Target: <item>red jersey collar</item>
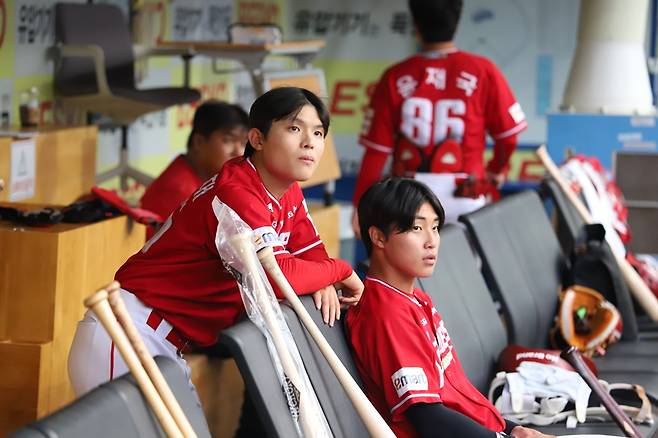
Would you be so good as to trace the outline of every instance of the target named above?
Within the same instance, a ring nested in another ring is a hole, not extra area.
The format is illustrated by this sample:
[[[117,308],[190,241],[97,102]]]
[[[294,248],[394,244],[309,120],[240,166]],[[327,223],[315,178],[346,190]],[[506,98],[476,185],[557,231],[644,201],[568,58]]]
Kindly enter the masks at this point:
[[[422,307],[418,299],[414,294],[410,294],[403,291],[383,281],[376,278],[370,276],[366,276],[366,280],[373,281],[380,284],[394,292],[403,296],[411,301],[418,306]]]
[[[271,200],[275,202],[279,209],[283,209],[282,208],[279,202],[275,196],[271,194],[264,184],[263,183],[257,170],[252,162],[251,163],[250,157],[247,157],[246,160],[247,162],[252,168],[256,173],[257,177],[266,193],[269,197]]]
[[[420,53],[421,56],[428,58],[437,58],[442,57],[446,55],[458,52],[460,50],[456,47],[452,47],[448,48],[435,50],[431,50]]]

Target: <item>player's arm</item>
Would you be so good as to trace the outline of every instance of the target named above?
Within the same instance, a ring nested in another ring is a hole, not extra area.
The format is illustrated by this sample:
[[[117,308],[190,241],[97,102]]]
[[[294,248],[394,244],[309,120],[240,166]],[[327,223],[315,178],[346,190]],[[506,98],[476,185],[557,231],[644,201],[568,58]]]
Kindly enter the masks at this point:
[[[359,300],[363,290],[363,284],[359,278],[348,263],[339,259],[330,259],[319,261],[310,261],[288,256],[277,260],[284,274],[298,295],[312,294],[316,308],[322,312],[323,321],[331,326],[340,318],[341,306],[353,305]],[[275,293],[278,298],[283,298],[281,292],[273,284]],[[339,297],[336,289],[342,290],[343,296]]]
[[[283,271],[289,269],[287,275],[291,278],[298,275],[292,270],[300,269],[299,282],[314,281],[320,281],[322,286],[311,291],[317,308],[322,311],[324,321],[330,325],[340,318],[341,307],[355,305],[359,300],[363,290],[363,284],[349,264],[339,259],[333,259],[329,257],[319,234],[314,224],[303,196],[299,190],[298,196],[301,201],[294,217],[292,231],[286,248],[289,252],[278,255],[278,261]],[[337,274],[332,274],[324,268],[313,278],[307,270],[304,262],[331,263],[341,268]],[[299,262],[292,261],[288,255],[294,256]],[[338,296],[336,289],[342,290],[342,294]],[[301,285],[300,291],[307,289]],[[287,268],[282,267],[286,264],[290,264]],[[297,264],[302,268],[296,268]]]
[[[495,140],[492,157],[488,163],[486,168],[488,176],[494,179],[498,185],[503,184],[505,175],[507,172],[510,159],[517,146],[518,140],[518,135],[510,135],[512,136],[502,138]]]
[[[446,407],[441,403],[417,403],[410,406],[404,413],[406,417],[412,424],[417,434],[421,438],[435,438],[439,436],[451,437],[456,436],[460,436],[472,438],[496,438],[504,435],[491,431],[470,418],[460,413]],[[441,431],[438,435],[436,431]]]
[[[217,201],[224,203],[239,215],[262,239],[265,244],[272,247],[276,259],[282,271],[295,291],[300,295],[311,294],[321,289],[350,277],[352,270],[351,266],[345,261],[326,257],[320,260],[305,260],[297,256],[323,244],[311,222],[305,205],[297,214],[304,217],[305,221],[295,221],[293,228],[294,232],[289,237],[287,245],[272,227],[271,214],[267,206],[263,203],[255,189],[234,184],[228,185],[217,188]],[[212,205],[208,223],[208,246],[212,251],[215,245],[214,240],[215,235],[222,232],[218,228],[218,219]],[[275,285],[274,290],[278,298],[283,299],[283,294]],[[291,247],[297,251],[287,251]]]
[[[365,191],[375,183],[380,180],[389,154],[372,148],[367,148],[362,159],[361,166],[357,177],[353,201],[354,211],[353,209],[352,225],[355,236],[360,239],[360,231],[358,221],[357,209],[359,200]]]
[[[399,124],[399,116],[396,112],[399,98],[395,93],[391,77],[391,73],[388,71],[383,74],[374,91],[364,117],[362,131],[358,142],[365,147],[365,151],[357,178],[353,201],[354,211],[352,219],[352,224],[355,235],[360,238],[356,208],[360,198],[366,190],[376,182],[380,180],[388,157],[393,151]]]
[[[435,438],[439,436],[451,437],[456,436],[462,436],[471,438],[495,438],[509,436],[517,438],[530,438],[551,437],[535,430],[523,427],[506,420],[505,429],[501,432],[494,432],[484,427],[470,418],[460,413],[446,407],[441,403],[418,403],[409,407],[405,412],[406,418],[411,422],[420,438]],[[442,431],[438,436],[437,431]]]
[[[499,183],[503,182],[508,166],[509,160],[517,145],[518,134],[526,129],[527,125],[523,111],[520,105],[516,100],[504,76],[495,65],[490,64],[488,68],[486,102],[486,129],[494,141],[493,156],[487,165],[487,173]]]

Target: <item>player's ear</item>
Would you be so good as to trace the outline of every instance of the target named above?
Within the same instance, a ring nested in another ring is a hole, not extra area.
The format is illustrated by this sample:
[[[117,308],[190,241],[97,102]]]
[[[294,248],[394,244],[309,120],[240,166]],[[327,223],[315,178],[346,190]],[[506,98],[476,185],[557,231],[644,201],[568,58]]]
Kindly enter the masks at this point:
[[[192,134],[192,136],[190,144],[190,149],[195,150],[197,150],[201,148],[205,140],[205,137],[201,134],[197,132],[196,132]]]
[[[261,131],[256,128],[251,128],[247,134],[247,139],[254,149],[258,151],[262,150],[262,146],[264,141],[264,137],[261,132]]]
[[[378,227],[372,226],[368,229],[368,233],[373,246],[378,248],[383,249],[386,241],[386,237],[384,233]]]

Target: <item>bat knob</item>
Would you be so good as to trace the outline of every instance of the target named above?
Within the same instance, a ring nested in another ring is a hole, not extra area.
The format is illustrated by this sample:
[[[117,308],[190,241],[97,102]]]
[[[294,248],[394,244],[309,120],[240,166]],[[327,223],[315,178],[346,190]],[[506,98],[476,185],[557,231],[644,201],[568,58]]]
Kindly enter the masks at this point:
[[[105,289],[101,289],[85,299],[84,301],[84,305],[89,308],[93,308],[95,305],[104,300],[108,300],[108,293]]]

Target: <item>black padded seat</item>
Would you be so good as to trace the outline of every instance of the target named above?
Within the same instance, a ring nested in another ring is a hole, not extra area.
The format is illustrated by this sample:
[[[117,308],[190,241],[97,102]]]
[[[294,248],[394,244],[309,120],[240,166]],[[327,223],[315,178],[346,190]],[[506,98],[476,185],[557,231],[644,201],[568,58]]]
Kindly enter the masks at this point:
[[[245,381],[246,387],[266,431],[270,437],[296,436],[295,427],[287,407],[286,400],[279,383],[268,351],[265,338],[251,321],[245,320],[222,332],[221,342],[229,348]],[[291,332],[296,343],[308,375],[334,436],[339,437],[365,437],[369,436],[358,414],[319,350],[303,327],[291,308],[283,304],[282,308]],[[343,327],[343,317],[331,328],[322,322],[320,313],[315,308],[311,296],[306,296],[301,299],[309,313],[342,362],[358,384],[362,385],[352,358]]]
[[[487,283],[495,298],[499,299],[508,325],[509,341],[528,347],[548,348],[548,336],[558,305],[557,293],[562,273],[567,264],[539,197],[533,190],[513,195],[479,210],[461,217],[472,237],[474,245],[482,260],[482,269]],[[625,343],[610,346],[607,356],[597,359],[597,366],[606,371],[658,372],[658,342],[642,341],[626,345],[623,352],[616,354],[615,350]],[[658,395],[658,387],[646,388]],[[631,375],[622,381],[632,382]],[[632,329],[632,321],[626,321]],[[630,355],[634,360],[627,360]]]
[[[478,268],[477,263],[462,228],[448,225],[441,232],[441,243],[437,266],[432,277],[420,279],[423,289],[430,295],[435,306],[443,318],[463,367],[470,380],[485,395],[494,376],[497,358],[505,346],[505,329],[497,311],[491,295]],[[575,434],[592,434],[621,435],[619,428],[613,422],[580,424],[576,429],[566,429],[564,423],[543,427],[533,427],[545,433],[554,435]],[[646,436],[653,436],[657,427],[640,426],[641,432]],[[611,375],[611,382],[622,381],[628,374]],[[648,374],[657,379],[658,374]]]
[[[10,434],[8,438],[37,438],[49,437],[84,438],[92,436],[96,438],[130,438],[165,437],[156,417],[152,412],[134,380],[129,373],[91,391],[65,407],[50,415]],[[156,362],[199,438],[211,438],[206,420],[197,395],[191,388],[185,375],[177,364],[173,360],[163,357],[156,357]]]

